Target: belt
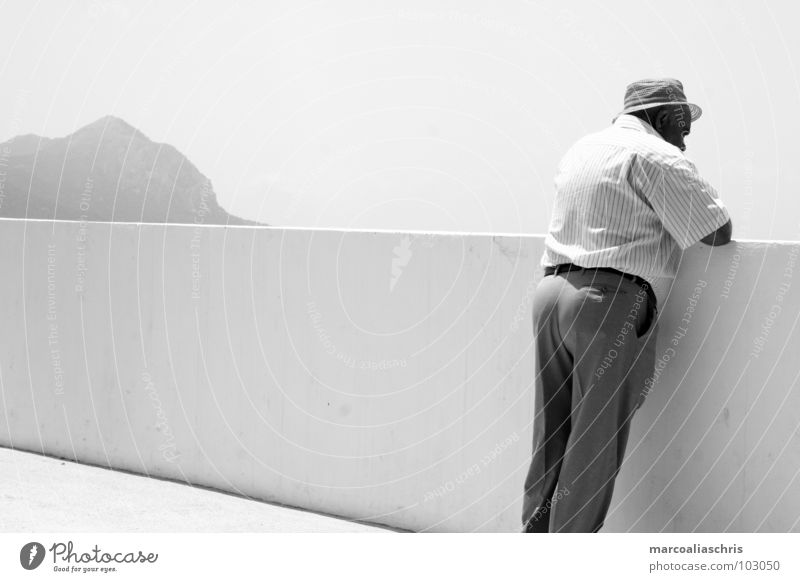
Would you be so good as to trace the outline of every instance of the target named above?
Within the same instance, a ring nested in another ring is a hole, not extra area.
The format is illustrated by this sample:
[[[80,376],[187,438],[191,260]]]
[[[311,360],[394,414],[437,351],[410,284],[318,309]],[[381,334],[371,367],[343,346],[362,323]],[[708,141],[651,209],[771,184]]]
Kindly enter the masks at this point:
[[[639,276],[623,272],[612,268],[602,267],[584,267],[570,263],[565,263],[554,266],[549,266],[544,268],[544,272],[546,276],[551,275],[558,275],[559,273],[580,270],[590,270],[613,273],[622,277],[630,280],[640,286],[647,292],[649,299],[655,307],[657,303],[655,295],[650,284],[646,280]]]

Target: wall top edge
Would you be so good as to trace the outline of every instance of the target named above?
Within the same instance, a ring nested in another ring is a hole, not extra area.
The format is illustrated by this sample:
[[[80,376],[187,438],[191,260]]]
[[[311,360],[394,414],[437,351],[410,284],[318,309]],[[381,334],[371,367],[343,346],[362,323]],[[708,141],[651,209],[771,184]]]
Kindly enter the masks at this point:
[[[0,222],[48,223],[106,224],[121,227],[138,227],[142,226],[155,227],[165,226],[191,228],[199,227],[206,228],[254,229],[271,230],[312,231],[322,231],[363,233],[439,235],[462,236],[466,235],[477,236],[526,237],[538,238],[546,236],[542,234],[487,232],[416,230],[390,229],[379,229],[337,228],[304,226],[300,227],[292,226],[262,225],[235,225],[196,223],[165,223],[137,222],[89,221],[52,219],[32,219],[0,217]]]
[[[547,234],[468,231],[407,230],[393,229],[372,229],[282,226],[270,225],[230,225],[195,223],[163,223],[131,222],[93,221],[86,221],[85,224],[108,224],[120,227],[160,227],[165,226],[191,228],[200,227],[204,228],[280,230],[291,231],[323,231],[357,233],[394,234],[408,234],[454,236],[481,236],[527,238],[544,238]],[[760,244],[775,245],[800,245],[800,240],[736,238],[730,242],[735,243]],[[84,221],[74,220],[31,219],[0,217],[0,222],[51,223],[84,223]]]

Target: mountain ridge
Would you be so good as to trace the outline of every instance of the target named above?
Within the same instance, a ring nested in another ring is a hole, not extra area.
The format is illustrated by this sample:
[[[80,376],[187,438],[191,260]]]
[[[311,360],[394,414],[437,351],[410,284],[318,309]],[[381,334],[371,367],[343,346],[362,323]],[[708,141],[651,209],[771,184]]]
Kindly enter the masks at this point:
[[[108,114],[62,137],[50,138],[27,134],[13,137],[0,145],[0,217],[125,222],[257,225],[263,224],[229,214],[219,203],[211,181],[172,144],[154,142],[138,129],[120,117]]]

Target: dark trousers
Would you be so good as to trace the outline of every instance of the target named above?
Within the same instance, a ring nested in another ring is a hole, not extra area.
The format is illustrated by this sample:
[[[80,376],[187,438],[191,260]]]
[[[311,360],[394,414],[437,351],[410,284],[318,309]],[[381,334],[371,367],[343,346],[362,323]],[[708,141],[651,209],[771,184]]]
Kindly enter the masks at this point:
[[[602,527],[612,498],[614,483],[625,453],[631,420],[648,393],[654,368],[658,310],[641,286],[614,273],[591,270],[578,270],[544,277],[535,291],[533,310],[536,364],[533,457],[525,483],[522,520],[524,532],[597,532]]]

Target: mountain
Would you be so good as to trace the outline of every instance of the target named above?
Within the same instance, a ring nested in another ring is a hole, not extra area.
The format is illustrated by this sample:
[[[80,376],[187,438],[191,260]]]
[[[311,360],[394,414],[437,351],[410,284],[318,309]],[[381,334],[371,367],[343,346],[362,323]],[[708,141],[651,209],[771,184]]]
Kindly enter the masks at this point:
[[[119,118],[106,116],[65,137],[52,139],[31,135],[18,136],[0,145],[0,217],[129,222],[253,225],[260,224],[228,214],[218,203],[210,181],[184,156],[172,146],[153,142],[138,130]]]

